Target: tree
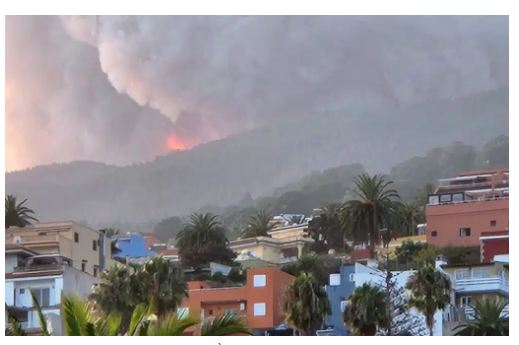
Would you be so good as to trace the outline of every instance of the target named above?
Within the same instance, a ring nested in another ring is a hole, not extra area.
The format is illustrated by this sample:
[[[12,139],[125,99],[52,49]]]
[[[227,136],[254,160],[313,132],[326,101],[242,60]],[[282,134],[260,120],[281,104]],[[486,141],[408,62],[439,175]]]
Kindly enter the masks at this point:
[[[397,216],[400,235],[405,236],[413,236],[415,233],[416,227],[421,220],[421,210],[418,204],[412,203],[402,203],[401,207],[397,208],[396,216]]]
[[[364,283],[363,285],[355,289],[353,293],[349,298],[344,313],[344,322],[352,331],[353,335],[360,335],[371,336],[375,335],[380,328],[387,328],[389,324],[387,316],[387,303],[386,296],[383,290],[379,287]]]
[[[356,188],[353,192],[357,198],[346,202],[343,215],[346,220],[350,223],[354,242],[368,244],[371,259],[375,257],[375,245],[379,243],[380,237],[380,229],[388,224],[390,216],[394,213],[394,202],[400,198],[397,191],[388,187],[394,182],[388,181],[381,175],[370,176],[366,174],[361,174],[354,180]]]
[[[332,256],[325,255],[321,256],[313,252],[303,254],[295,263],[284,266],[282,270],[297,277],[304,272],[313,274],[313,275],[320,285],[326,285],[330,276],[328,275],[339,271],[341,263],[341,260]]]
[[[408,267],[413,264],[415,259],[420,252],[427,247],[426,243],[415,242],[411,241],[404,241],[400,246],[395,249],[395,254],[397,258],[398,263],[405,265]]]
[[[426,264],[418,269],[418,271],[409,278],[406,287],[411,290],[411,297],[409,301],[409,306],[414,307],[425,315],[427,325],[431,336],[433,335],[434,315],[438,309],[443,310],[449,304],[450,298],[450,293],[451,285],[449,277],[439,271],[431,264]]]
[[[454,330],[456,336],[509,336],[509,317],[507,312],[505,312],[505,308],[508,304],[508,301],[504,301],[496,302],[486,298],[482,301],[477,301],[474,306],[475,314],[475,320],[469,323],[457,326]]]
[[[289,288],[287,292],[287,298],[284,305],[284,310],[286,314],[287,322],[293,326],[305,335],[315,335],[316,331],[320,329],[323,324],[325,317],[331,313],[331,309],[329,303],[326,292],[322,286],[317,281],[312,273],[303,273],[298,276],[294,282]]]
[[[175,238],[178,233],[183,229],[183,224],[181,218],[176,216],[175,216],[164,219],[157,224],[155,226],[153,230],[155,235],[159,238],[164,241],[168,241],[170,239]]]
[[[242,238],[254,237],[259,236],[266,236],[271,237],[268,235],[268,231],[274,227],[270,222],[273,217],[263,209],[256,214],[250,217],[249,223],[242,233]]]
[[[179,255],[184,266],[191,266],[197,270],[212,261],[227,264],[231,264],[236,256],[233,251],[227,248],[228,240],[225,235],[225,231],[218,220],[216,216],[209,213],[203,214],[195,213],[189,216],[190,222],[185,224],[183,230],[179,232],[176,238],[179,251]]]
[[[317,252],[328,252],[329,249],[344,250],[346,245],[345,240],[347,226],[341,216],[342,209],[342,205],[338,203],[333,203],[324,207],[318,215],[312,218],[308,225],[308,230],[311,236],[314,241],[311,245],[311,249]]]
[[[183,298],[188,297],[187,285],[184,279],[182,267],[161,257],[156,257],[145,263],[136,273],[136,279],[141,285],[141,291],[145,296],[145,300],[149,303],[153,301],[155,304],[154,313],[160,316],[164,315],[168,312],[176,310],[180,305]]]
[[[31,209],[23,205],[28,201],[25,199],[21,202],[17,204],[17,198],[12,195],[7,195],[5,199],[5,227],[6,229],[12,226],[24,227],[31,224],[31,220],[32,221],[38,222],[38,219],[32,216],[35,212]]]

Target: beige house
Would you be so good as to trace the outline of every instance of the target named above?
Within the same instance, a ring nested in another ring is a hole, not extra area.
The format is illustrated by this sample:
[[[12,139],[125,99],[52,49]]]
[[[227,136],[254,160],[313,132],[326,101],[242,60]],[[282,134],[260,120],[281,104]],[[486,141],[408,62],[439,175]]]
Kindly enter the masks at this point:
[[[63,257],[71,260],[71,266],[78,270],[97,277],[102,269],[110,267],[112,263],[111,256],[111,248],[110,241],[105,239],[104,234],[95,230],[71,221],[64,221],[60,222],[40,223],[22,228],[16,227],[11,227],[5,230],[5,244],[16,244],[35,252],[39,254],[58,254]]]
[[[308,224],[298,224],[274,228],[267,233],[272,237],[263,236],[234,240],[228,246],[238,254],[238,261],[243,260],[243,261],[256,259],[273,264],[282,264],[295,261],[301,256],[305,245],[314,241],[307,235]]]

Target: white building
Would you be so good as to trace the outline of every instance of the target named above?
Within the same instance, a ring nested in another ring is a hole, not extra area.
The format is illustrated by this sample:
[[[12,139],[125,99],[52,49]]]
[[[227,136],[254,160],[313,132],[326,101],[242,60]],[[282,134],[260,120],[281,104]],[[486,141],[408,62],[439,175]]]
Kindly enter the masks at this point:
[[[60,314],[61,295],[75,295],[85,298],[90,294],[91,286],[98,280],[94,276],[72,267],[70,260],[58,254],[49,254],[39,255],[35,252],[22,246],[10,243],[6,246],[5,257],[6,261],[5,286],[5,302],[27,333],[39,333],[39,320],[32,301],[31,292],[35,295],[54,335],[63,335]]]

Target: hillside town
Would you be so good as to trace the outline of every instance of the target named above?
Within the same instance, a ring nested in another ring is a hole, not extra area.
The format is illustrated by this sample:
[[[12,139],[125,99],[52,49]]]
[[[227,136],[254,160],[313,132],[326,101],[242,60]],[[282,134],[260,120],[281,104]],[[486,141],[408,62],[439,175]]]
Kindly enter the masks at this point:
[[[138,232],[122,232],[114,228],[94,229],[77,220],[57,219],[51,222],[38,222],[38,212],[30,208],[30,200],[21,200],[11,195],[6,196],[5,263],[6,333],[13,335],[218,335],[293,336],[400,335],[508,335],[509,262],[509,169],[459,171],[456,176],[443,176],[422,200],[411,205],[402,201],[392,182],[382,175],[358,174],[349,197],[340,203],[317,205],[311,214],[285,213],[274,215],[259,209],[236,239],[229,240],[217,215],[197,212],[186,219],[181,231],[166,241],[147,229]]]

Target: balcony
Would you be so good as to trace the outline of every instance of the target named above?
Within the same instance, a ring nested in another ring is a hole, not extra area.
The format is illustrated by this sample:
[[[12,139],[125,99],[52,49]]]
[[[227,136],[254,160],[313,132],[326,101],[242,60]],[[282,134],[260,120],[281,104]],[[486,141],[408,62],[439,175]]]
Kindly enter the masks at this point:
[[[64,266],[64,264],[52,263],[50,264],[31,265],[29,266],[18,266],[14,268],[14,272],[16,273],[41,272],[54,271],[58,270],[62,270]]]
[[[500,276],[494,276],[492,277],[482,278],[460,279],[453,281],[453,289],[457,292],[475,292],[496,291],[500,291],[509,294],[509,282],[507,278]]]

